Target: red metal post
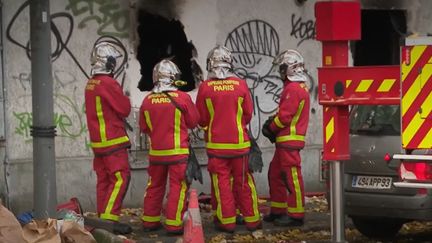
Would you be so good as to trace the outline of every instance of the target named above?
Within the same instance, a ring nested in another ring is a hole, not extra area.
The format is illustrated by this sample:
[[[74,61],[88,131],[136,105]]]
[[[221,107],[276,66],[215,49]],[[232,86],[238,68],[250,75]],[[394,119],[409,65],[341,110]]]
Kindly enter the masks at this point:
[[[333,1],[331,2],[316,2],[315,9],[317,36],[317,40],[322,41],[322,61],[323,69],[334,67],[347,67],[349,51],[348,46],[348,41],[353,40],[360,39],[360,4],[356,1],[347,1],[341,2]],[[329,94],[337,93],[345,88],[344,83],[336,84],[342,80],[339,80],[335,77],[328,78],[331,74],[326,76],[327,83],[323,83],[323,72],[320,71],[318,76],[319,84],[319,92],[320,102],[323,106],[323,151],[323,160],[345,160],[349,159],[349,108],[348,104],[322,103],[323,97]]]

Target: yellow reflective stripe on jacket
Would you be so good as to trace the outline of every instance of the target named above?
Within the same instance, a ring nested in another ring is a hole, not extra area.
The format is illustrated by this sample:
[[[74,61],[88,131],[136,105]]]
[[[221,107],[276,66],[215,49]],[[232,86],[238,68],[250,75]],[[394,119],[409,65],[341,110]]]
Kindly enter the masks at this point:
[[[241,144],[244,142],[243,129],[242,124],[243,108],[242,110],[243,97],[239,97],[237,102],[238,106],[236,120],[237,124],[238,136],[238,143]]]
[[[181,183],[181,188],[178,203],[176,212],[176,216],[175,220],[170,219],[166,219],[165,222],[168,225],[174,226],[178,226],[182,225],[182,219],[181,215],[184,207],[185,196],[187,188],[187,185],[185,181],[183,180]]]
[[[174,155],[189,154],[189,149],[187,148],[181,148],[181,112],[180,110],[176,108],[175,110],[174,129],[174,149],[158,150],[152,149],[152,145],[150,143],[150,148],[149,155],[156,156],[165,156]],[[148,120],[150,121],[150,116],[148,116],[149,118]]]
[[[208,142],[206,145],[207,148],[214,149],[238,149],[249,148],[250,146],[250,141],[248,141],[240,144],[230,143],[212,143]]]
[[[125,136],[113,139],[107,140],[106,133],[106,125],[105,120],[103,114],[102,105],[100,96],[96,96],[96,113],[99,124],[99,130],[101,141],[99,142],[91,142],[91,147],[94,148],[103,148],[111,146],[118,144],[124,143],[129,141],[129,137]]]
[[[271,207],[278,208],[287,208],[288,206],[286,202],[277,202],[271,201]]]
[[[250,174],[251,173],[247,173],[248,180],[248,184],[250,188],[251,192],[252,201],[253,215],[254,216],[245,216],[244,218],[245,222],[251,223],[254,222],[258,221],[260,218],[260,214],[258,208],[258,199],[256,190],[254,182]]]
[[[180,131],[181,115],[181,111],[180,110],[176,108],[175,111],[174,129],[174,148],[176,149],[180,149]]]
[[[280,120],[278,116],[277,115],[274,119],[274,121],[277,127],[282,128],[284,128],[285,127]]]
[[[217,203],[216,215],[221,224],[228,224],[235,223],[236,221],[236,216],[224,218],[222,212],[221,202],[220,193],[219,187],[217,174],[211,174],[212,178],[212,181],[214,189],[215,196]]]
[[[209,112],[210,118],[210,120],[207,132],[208,140],[206,144],[206,148],[213,149],[240,149],[249,148],[250,146],[250,141],[245,142],[244,139],[244,133],[242,124],[243,112],[242,105],[243,101],[243,97],[239,97],[237,102],[238,106],[237,112],[236,119],[238,134],[238,143],[218,143],[212,142],[212,136],[211,131],[212,125],[214,118],[214,108],[211,99],[209,98],[206,99],[206,105]]]
[[[105,211],[100,217],[104,219],[113,219],[113,217],[118,219],[118,216],[116,215],[111,214],[112,209],[120,191],[121,187],[123,184],[123,179],[121,175],[121,172],[117,171],[115,174],[115,176],[117,180],[111,193],[106,207]]]
[[[287,135],[283,136],[280,136],[276,137],[276,142],[294,141],[305,141],[305,136],[301,135]]]
[[[176,155],[189,154],[189,149],[187,148],[182,148],[180,149],[174,149],[162,150],[158,150],[150,149],[149,154],[149,155],[156,156],[161,156]]]
[[[299,105],[299,107],[295,115],[292,120],[291,124],[290,129],[291,134],[295,135],[296,133],[296,126],[297,124],[303,109],[305,101],[303,100],[302,100]]]
[[[212,140],[211,135],[212,124],[214,119],[214,108],[210,98],[206,98],[206,105],[209,112],[210,118],[210,119],[207,132],[208,140],[208,141],[210,144]]]
[[[304,213],[305,210],[303,206],[303,202],[301,189],[300,184],[298,178],[298,171],[297,167],[292,167],[291,170],[293,181],[296,199],[296,207],[288,207],[288,213]]]
[[[107,147],[118,144],[124,143],[129,141],[129,138],[126,136],[122,136],[124,137],[121,137],[105,141],[99,142],[92,142],[91,145],[92,148],[102,148]]]
[[[100,96],[96,96],[96,112],[99,124],[99,129],[100,137],[102,142],[107,140],[106,137],[106,127],[105,120],[104,120],[102,107],[101,98]]]
[[[305,140],[305,136],[296,134],[296,126],[297,124],[303,109],[305,101],[303,99],[300,103],[297,111],[291,122],[290,127],[290,135],[281,136],[277,136],[276,138],[276,142],[280,142],[291,141],[295,140],[296,141],[303,141]]]
[[[150,130],[151,132],[153,129],[153,128],[150,117],[149,113],[146,109],[146,111],[144,111],[144,115],[146,123]]]

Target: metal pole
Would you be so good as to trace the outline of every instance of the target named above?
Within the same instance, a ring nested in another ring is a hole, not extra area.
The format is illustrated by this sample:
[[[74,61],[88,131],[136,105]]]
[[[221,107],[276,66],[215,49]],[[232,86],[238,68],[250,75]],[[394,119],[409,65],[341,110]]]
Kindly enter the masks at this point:
[[[55,217],[57,201],[56,182],[55,150],[54,143],[55,131],[53,109],[53,88],[51,58],[51,37],[49,0],[30,0],[30,25],[32,88],[32,106],[33,124],[31,132],[33,137],[33,166],[34,196],[34,217],[37,219],[44,219],[50,217]]]
[[[330,170],[330,194],[331,200],[330,198],[331,204],[331,228],[332,242],[345,242],[345,218],[344,209],[343,186],[343,164],[339,161],[333,161],[329,163],[331,167]]]

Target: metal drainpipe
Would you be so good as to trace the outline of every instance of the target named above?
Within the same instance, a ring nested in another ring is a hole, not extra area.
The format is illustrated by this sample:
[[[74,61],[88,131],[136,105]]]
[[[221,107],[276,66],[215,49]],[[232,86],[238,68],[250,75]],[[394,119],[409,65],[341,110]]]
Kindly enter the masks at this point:
[[[3,164],[3,169],[4,189],[1,193],[4,200],[3,203],[5,206],[9,208],[9,201],[8,166],[8,162],[5,137],[6,131],[6,122],[5,104],[4,81],[4,73],[3,50],[3,35],[2,37],[3,29],[1,24],[0,27],[0,73],[0,120],[0,149],[3,150],[4,157],[2,158]],[[3,19],[3,3],[4,2],[0,1],[0,20]]]
[[[33,137],[33,164],[34,198],[34,215],[36,219],[55,218],[57,201],[55,151],[54,140],[56,133],[54,122],[53,107],[53,85],[51,59],[51,26],[49,0],[32,0],[30,3],[30,21],[31,61],[32,83],[32,106],[33,124],[31,134]]]

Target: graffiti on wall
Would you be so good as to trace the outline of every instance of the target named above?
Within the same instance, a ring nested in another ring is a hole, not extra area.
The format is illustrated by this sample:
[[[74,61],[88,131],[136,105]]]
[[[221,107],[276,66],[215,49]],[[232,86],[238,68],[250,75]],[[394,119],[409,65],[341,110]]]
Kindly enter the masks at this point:
[[[84,106],[77,102],[80,90],[77,89],[76,83],[78,80],[70,73],[66,71],[59,71],[55,70],[53,73],[54,99],[54,123],[57,129],[57,136],[66,138],[75,139],[82,135],[86,135],[87,128],[85,123]],[[31,141],[30,131],[32,124],[32,113],[28,111],[14,111],[13,114],[16,121],[15,134],[22,136],[25,140],[27,142]],[[16,80],[19,80],[24,90],[31,90],[31,73],[21,73],[18,75],[12,77]],[[17,98],[20,99],[31,99],[31,94],[25,94]],[[63,93],[62,90],[68,90],[68,94]]]
[[[85,28],[92,22],[96,23],[98,27],[97,32],[100,36],[105,35],[113,36],[121,38],[126,38],[129,36],[128,29],[130,20],[129,19],[129,13],[127,9],[121,8],[119,1],[111,0],[69,0],[69,4],[67,5],[66,10],[71,10],[72,14],[76,17],[84,17],[78,24],[79,29]]]
[[[233,55],[234,72],[240,77],[246,80],[251,91],[254,104],[254,115],[251,124],[259,129],[252,129],[254,137],[258,138],[260,134],[261,120],[263,120],[268,116],[276,111],[278,105],[280,94],[282,90],[282,83],[278,75],[272,69],[272,62],[274,58],[279,52],[279,36],[275,29],[267,22],[260,20],[252,20],[244,23],[233,29],[228,35],[225,41],[225,46],[231,50]]]
[[[305,40],[310,40],[315,38],[315,21],[311,20],[303,20],[302,16],[297,16],[293,13],[291,16],[291,31],[290,36],[293,37],[298,40],[297,47],[301,45]]]
[[[57,137],[65,138],[75,140],[83,141],[87,149],[88,147],[86,120],[85,115],[83,97],[83,86],[85,82],[89,77],[88,73],[83,67],[80,60],[74,54],[74,50],[70,47],[74,29],[74,17],[68,12],[57,12],[50,15],[51,20],[52,48],[51,56],[53,64],[54,124],[56,127]],[[6,28],[6,39],[22,50],[23,56],[27,56],[30,61],[31,52],[30,47],[30,36],[27,31],[24,35],[19,25],[28,13],[29,1],[25,1],[17,10],[12,17]],[[13,108],[14,128],[14,133],[21,137],[27,142],[32,140],[30,132],[32,124],[32,116],[31,107],[24,106]],[[114,76],[124,82],[128,57],[126,48],[119,39],[113,36],[102,36],[93,43],[88,44],[89,52],[97,41],[108,41],[118,46],[118,47],[123,56],[117,61],[117,65]],[[11,75],[13,80],[23,89],[17,92],[18,96],[16,97],[17,103],[21,103],[26,104],[31,98],[31,73],[26,70]],[[76,8],[80,1],[69,1],[70,4],[74,3]],[[66,61],[68,68],[61,68]],[[63,62],[57,61],[61,58]],[[59,62],[59,66],[55,64]]]
[[[225,41],[225,46],[232,50],[233,57],[234,71],[238,76],[246,80],[252,95],[254,104],[254,115],[251,124],[253,134],[256,139],[260,137],[261,121],[265,120],[268,116],[276,112],[283,87],[283,83],[277,71],[273,67],[272,60],[280,53],[280,42],[279,35],[273,26],[262,20],[250,20],[234,28],[228,35]],[[294,13],[292,16],[292,27],[291,36],[300,40],[298,46],[304,41],[315,37],[315,25],[313,21],[303,21],[301,17],[297,18]],[[309,90],[311,94],[316,93],[315,81],[311,78],[308,83]]]
[[[68,46],[73,30],[74,26],[74,22],[73,18],[70,13],[64,12],[59,12],[50,15],[51,21],[51,29],[53,40],[51,57],[53,62],[59,58],[65,51],[77,67],[87,79],[88,75],[87,73]],[[6,29],[6,37],[10,42],[23,49],[30,60],[30,37],[29,33],[24,39],[21,36],[20,28],[18,26],[18,19],[24,15],[28,13],[29,1],[26,1],[21,5],[12,17]],[[61,27],[59,27],[59,23],[61,23]]]

